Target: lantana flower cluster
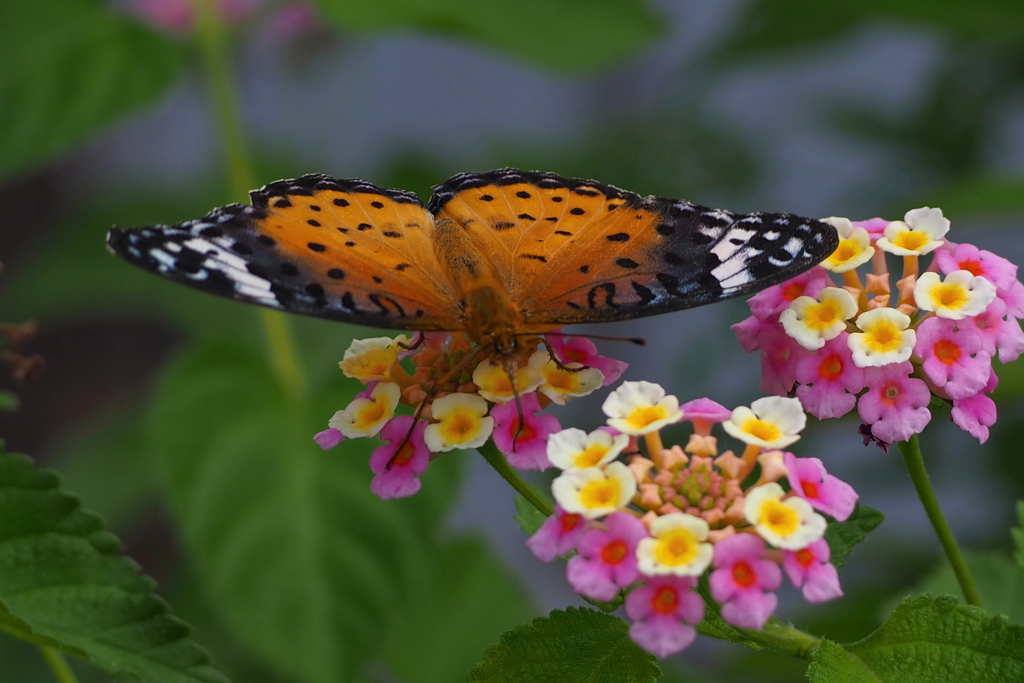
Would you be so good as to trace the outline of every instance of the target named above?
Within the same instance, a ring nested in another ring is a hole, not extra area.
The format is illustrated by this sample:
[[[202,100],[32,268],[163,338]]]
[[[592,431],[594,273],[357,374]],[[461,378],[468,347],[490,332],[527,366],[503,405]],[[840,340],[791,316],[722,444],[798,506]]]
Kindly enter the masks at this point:
[[[841,244],[821,265],[789,281],[756,294],[748,302],[753,315],[732,327],[747,352],[761,351],[763,392],[798,396],[809,413],[821,419],[844,416],[856,406],[867,433],[884,447],[921,432],[931,419],[930,405],[934,396],[950,405],[953,422],[983,443],[996,419],[996,406],[990,396],[998,381],[991,362],[997,357],[1002,364],[1016,359],[1024,349],[1024,335],[1017,319],[1024,318],[1024,286],[1017,279],[1017,267],[1000,256],[966,243],[957,244],[946,239],[950,224],[939,209],[926,207],[908,211],[903,220],[889,221],[878,218],[854,223],[845,218],[825,219],[838,229]],[[886,254],[903,258],[902,274],[892,290]],[[862,280],[856,268],[869,265],[871,270]],[[920,259],[930,257],[924,271]]]
[[[705,397],[682,405],[655,383],[626,381],[603,402],[608,424],[590,433],[571,428],[550,435],[547,450],[549,461],[563,471],[551,485],[557,509],[526,543],[543,562],[572,553],[567,565],[567,579],[577,593],[596,601],[615,601],[622,592],[632,640],[662,658],[686,648],[696,637],[694,626],[704,617],[705,601],[693,590],[706,572],[711,596],[719,605],[722,618],[738,627],[760,630],[775,610],[783,571],[809,602],[823,602],[843,595],[825,538],[826,515],[843,522],[852,514],[858,497],[853,488],[827,472],[818,458],[798,458],[786,449],[798,440],[807,420],[798,398],[766,397],[731,411]],[[663,446],[661,428],[682,421],[691,423],[693,430],[686,445]],[[725,433],[743,444],[742,450],[721,452],[711,428],[720,423]]]
[[[515,387],[507,369],[486,359],[464,334],[428,333],[414,343],[404,335],[354,340],[339,364],[345,375],[363,382],[365,389],[345,408],[334,413],[326,429],[313,437],[324,450],[334,447],[344,439],[379,436],[385,443],[374,451],[369,464],[375,475],[370,488],[383,499],[414,495],[422,487],[419,479],[432,459],[445,452],[481,447],[489,438],[507,457],[509,464],[521,470],[542,470],[550,467],[546,451],[546,437],[562,429],[556,417],[539,413],[551,403],[563,404],[617,380],[627,367],[626,363],[598,355],[595,344],[581,337],[565,338],[557,331],[543,335],[544,348],[539,348],[515,367]],[[413,408],[413,415],[397,414],[400,404]]]

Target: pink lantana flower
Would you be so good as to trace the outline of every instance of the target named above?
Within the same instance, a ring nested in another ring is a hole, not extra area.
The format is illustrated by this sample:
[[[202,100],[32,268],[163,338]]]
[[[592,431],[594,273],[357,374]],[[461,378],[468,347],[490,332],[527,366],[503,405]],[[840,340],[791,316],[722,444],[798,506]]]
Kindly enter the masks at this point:
[[[714,424],[725,422],[731,418],[732,411],[707,397],[703,397],[683,403],[680,408],[683,412],[683,420],[693,423],[695,433],[701,436],[708,436]]]
[[[1007,313],[1014,317],[1019,319],[1024,318],[1024,284],[1015,280],[1006,290],[1001,289],[997,291],[997,297],[1005,302],[1007,308]]]
[[[800,383],[795,392],[805,409],[819,419],[839,417],[851,411],[856,403],[856,395],[865,387],[864,370],[855,364],[848,343],[849,334],[845,332],[827,342],[814,354],[803,354],[797,361],[795,370],[796,380]]]
[[[371,490],[382,499],[408,497],[418,492],[421,487],[420,477],[429,464],[430,452],[425,443],[423,436],[428,423],[418,420],[413,428],[412,416],[399,416],[390,420],[381,430],[380,437],[388,443],[375,449],[370,458],[370,468],[376,474],[371,483]]]
[[[955,399],[973,396],[984,388],[991,370],[991,356],[982,349],[983,344],[979,331],[958,321],[935,317],[931,317],[923,321],[918,327],[914,354],[923,359],[922,370],[935,387],[943,389],[948,396]]]
[[[852,514],[859,496],[850,485],[834,476],[827,473],[820,459],[811,457],[797,458],[794,454],[786,452],[783,457],[783,461],[788,471],[787,479],[794,493],[808,502],[817,510],[833,517],[838,521],[844,521]]]
[[[871,435],[885,443],[904,441],[923,430],[930,420],[931,415],[927,407],[931,396],[928,386],[923,380],[910,377],[914,366],[909,361],[877,367],[865,368],[865,379],[868,390],[858,401],[859,416],[871,426]]]
[[[517,469],[542,471],[552,466],[547,457],[546,438],[561,429],[558,419],[554,415],[538,414],[540,409],[539,399],[535,391],[519,397],[523,413],[521,429],[520,424],[519,408],[514,401],[495,405],[490,413],[495,422],[494,429],[491,436],[499,450],[506,454],[509,463]]]
[[[544,336],[545,343],[562,364],[578,363],[583,366],[599,370],[604,377],[602,386],[608,386],[618,380],[628,367],[628,363],[615,359],[598,355],[596,345],[590,340],[583,337],[570,337],[567,342],[565,336],[558,332],[552,332]]]
[[[703,619],[705,608],[702,598],[691,591],[696,584],[696,577],[666,575],[647,578],[645,585],[632,590],[625,599],[625,612],[633,622],[629,631],[631,639],[649,652],[659,657],[667,657],[684,649],[692,643],[696,634],[694,626]]]
[[[935,251],[935,262],[940,272],[947,275],[957,270],[966,270],[977,276],[982,276],[989,280],[999,289],[1007,289],[1011,287],[1017,276],[1017,267],[1009,261],[989,251],[980,249],[970,244],[961,244],[953,245],[947,242],[946,247]]]
[[[647,529],[641,521],[628,513],[616,512],[603,519],[605,528],[593,527],[587,528],[577,542],[577,555],[570,560],[567,567],[567,578],[575,592],[600,601],[610,601],[623,589],[630,586],[639,576],[636,557],[636,547],[640,540],[648,536]]]
[[[741,628],[761,629],[777,606],[777,597],[773,592],[781,583],[782,572],[776,563],[763,557],[765,552],[765,541],[758,536],[744,533],[729,537],[717,543],[713,563],[715,569],[710,576],[709,583],[712,597],[722,605],[721,615],[728,623]]]
[[[577,542],[587,527],[587,520],[580,514],[566,512],[560,505],[556,505],[554,513],[548,517],[538,530],[525,543],[536,557],[544,562],[551,562],[555,557],[564,556],[574,549]]]
[[[744,351],[751,353],[760,350],[760,343],[759,339],[762,332],[767,328],[779,326],[777,322],[765,321],[751,315],[744,319],[738,323],[732,325],[731,328],[735,333],[740,344]]]
[[[762,369],[761,390],[769,394],[786,395],[791,391],[796,381],[796,368],[798,360],[809,353],[795,340],[783,331],[779,323],[764,329],[758,337],[759,347],[762,352],[761,361]]]
[[[814,268],[781,284],[770,287],[752,296],[748,301],[750,309],[755,318],[762,320],[777,320],[777,316],[795,300],[801,296],[817,297],[821,290],[829,284],[827,273],[819,268]]]
[[[330,428],[314,435],[314,440],[318,446],[324,450],[328,450],[336,446],[345,439],[341,431],[334,428]]]
[[[867,231],[873,242],[884,235],[885,229],[890,221],[877,217],[861,221],[852,221],[852,226],[863,228]]]
[[[973,327],[980,335],[982,343],[982,349],[990,356],[994,356],[998,353],[999,360],[1003,363],[1007,363],[1017,359],[1024,350],[1024,332],[1015,318],[1008,316],[1007,303],[997,296],[982,313],[970,319],[968,325]]]
[[[978,439],[981,444],[988,440],[989,433],[989,427],[995,424],[997,417],[996,403],[985,393],[980,392],[976,395],[962,399],[954,399],[951,414],[952,421],[959,427]],[[991,392],[995,390],[999,379],[994,371],[990,373],[989,380],[983,392]]]
[[[830,563],[830,548],[825,539],[819,539],[803,549],[795,551],[783,551],[783,566],[792,584],[801,589],[804,597],[809,603],[819,603],[841,597],[843,593],[840,586],[838,573],[835,566]]]

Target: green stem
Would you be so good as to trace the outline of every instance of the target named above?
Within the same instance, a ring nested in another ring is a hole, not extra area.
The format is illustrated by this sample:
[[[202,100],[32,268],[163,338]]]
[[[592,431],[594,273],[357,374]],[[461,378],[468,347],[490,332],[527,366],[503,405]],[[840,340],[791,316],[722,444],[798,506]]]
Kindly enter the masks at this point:
[[[209,0],[192,0],[197,13],[198,37],[204,60],[209,90],[213,105],[218,136],[223,146],[223,153],[227,163],[230,192],[236,200],[243,200],[254,183],[252,168],[228,57],[224,32]],[[284,389],[293,402],[300,402],[306,394],[305,378],[287,320],[279,312],[263,309],[260,318],[264,331],[271,363]]]
[[[227,164],[230,191],[237,202],[244,199],[253,185],[253,174],[228,56],[224,31],[210,0],[192,0],[197,14],[198,37],[203,56],[210,94],[212,99],[218,132]]]
[[[546,516],[550,516],[554,511],[553,506],[546,500],[528,483],[521,477],[517,470],[511,467],[505,457],[497,448],[492,441],[488,441],[485,445],[478,449],[480,453],[496,472],[500,475],[521,495],[539,511]]]
[[[764,625],[761,631],[748,632],[758,637],[759,642],[765,646],[779,652],[803,659],[809,660],[815,648],[821,643],[821,639],[799,629],[779,623],[773,619]]]
[[[40,649],[56,680],[60,683],[77,683],[77,679],[63,655],[59,650],[53,647],[40,645]]]
[[[955,575],[968,604],[981,607],[981,600],[964,558],[946,521],[927,474],[917,435],[915,434],[907,441],[898,444],[905,461],[908,472],[924,508],[952,567]]]

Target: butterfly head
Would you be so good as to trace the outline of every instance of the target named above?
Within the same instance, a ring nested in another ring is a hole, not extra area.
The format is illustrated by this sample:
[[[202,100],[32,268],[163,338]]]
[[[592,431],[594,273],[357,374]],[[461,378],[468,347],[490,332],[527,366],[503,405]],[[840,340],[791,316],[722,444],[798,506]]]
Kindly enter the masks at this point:
[[[486,284],[469,290],[466,296],[466,332],[470,339],[479,345],[484,355],[497,364],[513,369],[519,360],[525,359],[537,349],[540,341],[540,334],[531,332],[524,333],[518,310],[514,303],[496,287]]]

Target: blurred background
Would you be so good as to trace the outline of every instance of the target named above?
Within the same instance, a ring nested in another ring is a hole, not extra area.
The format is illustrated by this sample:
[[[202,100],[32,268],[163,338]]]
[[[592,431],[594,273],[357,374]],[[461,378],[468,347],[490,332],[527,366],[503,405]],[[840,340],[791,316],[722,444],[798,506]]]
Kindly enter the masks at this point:
[[[291,320],[312,396],[301,417],[289,409],[275,386],[258,311],[166,283],[113,258],[103,246],[109,226],[179,222],[243,197],[233,188],[225,146],[236,132],[252,162],[252,186],[315,171],[430,194],[430,187],[457,173],[510,166],[588,177],[640,193],[684,198],[722,208],[897,219],[915,206],[941,206],[954,225],[949,236],[1024,262],[1024,5],[1015,0],[866,2],[836,6],[799,0],[634,0],[309,2],[215,0],[222,31],[203,35],[189,0],[49,0],[0,8],[0,321],[38,321],[39,334],[25,349],[46,358],[47,372],[28,387],[3,374],[0,388],[18,394],[21,407],[0,414],[0,439],[62,473],[66,487],[104,517],[222,669],[237,681],[458,681],[502,630],[578,601],[565,584],[563,564],[542,565],[524,548],[508,487],[472,453],[434,461],[415,500],[381,503],[368,494],[367,448],[346,445],[322,454],[310,439],[353,394],[335,366],[352,338],[369,331],[321,321]],[[867,636],[897,599],[935,575],[943,561],[897,454],[862,446],[855,417],[812,425],[796,452],[819,458],[888,518],[849,558],[843,574],[847,599],[809,609],[793,593],[783,596],[781,617],[841,642]],[[997,588],[1006,561],[1015,500],[1024,497],[1024,372],[998,365],[1000,419],[984,446],[954,427],[939,409],[921,441],[942,502],[958,539],[975,554],[980,581]],[[658,380],[683,401],[705,395],[731,407],[759,397],[759,359],[743,353],[729,328],[748,314],[742,300],[590,331],[649,338],[646,350],[605,342],[603,352],[632,362],[625,379]],[[705,640],[665,665],[667,681],[782,681],[800,678],[804,664]],[[34,650],[0,633],[0,681],[50,680]],[[231,71],[242,130],[224,129],[209,82],[221,65]],[[596,427],[601,396],[556,412],[564,426]],[[84,664],[81,681],[110,680]],[[1013,616],[1019,605],[990,606]]]

